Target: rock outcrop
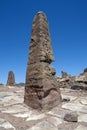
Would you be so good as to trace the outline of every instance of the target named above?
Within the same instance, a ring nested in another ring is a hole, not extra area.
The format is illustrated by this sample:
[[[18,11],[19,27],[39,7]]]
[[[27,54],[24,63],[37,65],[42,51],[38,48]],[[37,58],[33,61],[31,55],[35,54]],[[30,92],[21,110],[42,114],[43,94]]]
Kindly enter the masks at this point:
[[[8,75],[7,84],[7,85],[12,86],[16,85],[15,84],[15,77],[13,71],[9,71]]]
[[[51,65],[50,67],[50,63],[54,61],[54,59],[53,55],[51,42],[49,30],[48,23],[47,19],[44,13],[43,12],[39,12],[35,17],[33,22],[32,29],[32,34],[31,38],[30,47],[29,57],[27,69],[26,76],[25,90],[24,103],[33,108],[38,109],[48,110],[59,104],[61,100],[60,90],[59,89],[55,75],[55,70]]]
[[[71,76],[67,74],[67,73],[62,71],[62,76],[60,79],[58,76],[57,80],[58,84],[60,87],[61,88],[69,88],[77,90],[87,90],[87,73],[85,68],[84,71],[84,72],[77,76]]]
[[[83,70],[85,71],[78,76],[75,76],[75,84],[71,86],[71,89],[86,90],[87,90],[87,74],[86,69]]]
[[[87,68],[85,68],[84,71],[84,73],[87,72]]]
[[[61,71],[62,75],[62,78],[69,78],[71,76],[66,73],[68,72]]]

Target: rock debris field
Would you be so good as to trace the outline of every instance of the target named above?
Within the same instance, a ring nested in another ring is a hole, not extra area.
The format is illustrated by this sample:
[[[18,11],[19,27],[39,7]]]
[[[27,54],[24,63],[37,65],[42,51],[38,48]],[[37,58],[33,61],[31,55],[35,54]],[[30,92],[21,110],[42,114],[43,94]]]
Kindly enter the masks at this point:
[[[61,92],[62,100],[61,104],[55,107],[49,111],[39,111],[35,109],[33,109],[29,107],[24,104],[24,87],[11,86],[3,86],[5,87],[0,86],[0,130],[87,130],[87,91],[79,90],[75,90],[64,88],[60,88]]]

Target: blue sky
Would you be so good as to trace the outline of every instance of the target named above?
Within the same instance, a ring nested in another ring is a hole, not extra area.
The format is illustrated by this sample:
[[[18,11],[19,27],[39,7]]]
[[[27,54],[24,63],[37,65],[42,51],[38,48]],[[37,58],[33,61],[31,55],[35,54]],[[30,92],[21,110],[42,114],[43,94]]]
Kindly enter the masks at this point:
[[[46,15],[48,19],[49,23],[51,37],[55,61],[52,65],[56,68],[57,75],[61,75],[61,70],[66,71],[70,74],[73,75],[77,75],[83,71],[83,69],[87,67],[87,0],[0,0],[0,82],[5,83],[6,83],[7,79],[8,72],[9,70],[13,70],[15,74],[15,78],[17,83],[20,82],[25,82],[26,68],[27,67],[28,55],[29,44],[31,35],[32,23],[34,15],[39,11],[43,11]]]

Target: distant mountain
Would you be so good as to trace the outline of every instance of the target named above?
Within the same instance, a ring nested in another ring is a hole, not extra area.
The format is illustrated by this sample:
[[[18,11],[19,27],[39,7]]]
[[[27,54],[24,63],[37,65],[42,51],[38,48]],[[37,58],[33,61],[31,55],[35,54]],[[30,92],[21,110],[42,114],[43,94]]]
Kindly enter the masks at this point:
[[[0,85],[5,85],[1,83],[0,83]]]

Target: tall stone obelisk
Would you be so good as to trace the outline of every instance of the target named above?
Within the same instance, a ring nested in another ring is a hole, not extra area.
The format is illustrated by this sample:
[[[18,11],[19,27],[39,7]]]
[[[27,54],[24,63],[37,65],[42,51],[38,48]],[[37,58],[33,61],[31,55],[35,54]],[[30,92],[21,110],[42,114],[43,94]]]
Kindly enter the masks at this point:
[[[9,71],[8,75],[7,84],[7,85],[12,86],[16,85],[15,84],[15,77],[13,71]]]
[[[49,30],[48,23],[47,19],[44,13],[42,12],[38,12],[34,19],[32,27],[32,32],[30,46],[29,56],[27,69],[26,74],[25,92],[24,100],[25,104],[26,104],[31,107],[37,109],[46,109],[48,110],[59,104],[61,100],[60,90],[59,89],[58,84],[55,77],[55,70],[51,65],[50,67],[50,63],[54,61],[54,59],[53,55],[51,42]]]

